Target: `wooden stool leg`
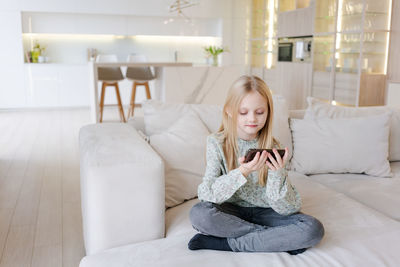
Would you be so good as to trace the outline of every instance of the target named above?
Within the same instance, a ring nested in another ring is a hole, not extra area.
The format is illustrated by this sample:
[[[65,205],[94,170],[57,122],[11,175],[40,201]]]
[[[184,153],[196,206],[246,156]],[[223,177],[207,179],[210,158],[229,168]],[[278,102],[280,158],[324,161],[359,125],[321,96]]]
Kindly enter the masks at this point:
[[[99,122],[102,123],[103,115],[104,103],[105,95],[106,83],[103,82],[102,85],[101,93],[100,106],[100,117]]]
[[[136,89],[137,85],[135,81],[132,86],[131,97],[130,103],[130,107],[128,113],[128,119],[131,115],[133,118],[134,114],[135,102]]]
[[[116,84],[115,82],[115,87],[117,98],[119,108],[120,116],[123,122],[126,122],[124,113],[122,105],[122,103],[119,90],[118,81]]]
[[[147,82],[145,82],[144,85],[146,89],[146,93],[147,99],[151,99],[151,96],[150,92],[149,83]]]

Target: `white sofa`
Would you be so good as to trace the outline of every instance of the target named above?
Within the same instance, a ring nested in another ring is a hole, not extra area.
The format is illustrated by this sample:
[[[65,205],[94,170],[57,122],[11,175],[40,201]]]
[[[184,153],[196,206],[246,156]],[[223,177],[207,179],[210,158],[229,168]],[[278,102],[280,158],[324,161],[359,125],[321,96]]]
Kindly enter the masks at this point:
[[[189,210],[199,199],[194,198],[166,210],[165,181],[165,163],[162,158],[144,138],[141,132],[147,133],[143,120],[137,119],[128,124],[97,124],[83,127],[80,132],[80,147],[82,210],[84,237],[87,256],[82,259],[79,267],[176,266],[342,266],[400,266],[400,161],[389,162],[394,177],[388,178],[375,177],[362,174],[326,174],[306,175],[293,171],[289,171],[289,178],[299,191],[302,198],[302,212],[315,216],[325,225],[325,235],[321,243],[301,254],[292,256],[287,253],[237,253],[206,250],[192,251],[187,248],[187,243],[196,232],[192,227],[189,220]],[[202,118],[210,125],[219,119],[207,116]],[[301,117],[304,112],[290,112],[291,116]],[[219,125],[212,125],[213,131]]]

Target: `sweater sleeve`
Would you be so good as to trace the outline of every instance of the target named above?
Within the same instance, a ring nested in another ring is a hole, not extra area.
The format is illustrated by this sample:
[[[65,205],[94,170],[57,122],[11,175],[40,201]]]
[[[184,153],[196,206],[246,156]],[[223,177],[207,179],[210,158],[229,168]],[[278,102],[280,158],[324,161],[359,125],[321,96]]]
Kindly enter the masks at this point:
[[[222,174],[226,171],[223,165],[223,157],[221,149],[219,149],[217,140],[212,136],[208,136],[207,141],[206,160],[207,162],[205,174],[201,183],[198,188],[198,198],[202,201],[207,201],[220,204],[230,199],[239,188],[247,182],[247,179],[242,174],[238,168],[232,170],[226,174]]]
[[[289,215],[299,211],[301,207],[301,199],[299,194],[295,188],[290,182],[288,178],[287,169],[281,169],[276,171],[268,170],[268,176],[266,190],[266,194],[268,199],[269,205],[278,213],[282,215]]]

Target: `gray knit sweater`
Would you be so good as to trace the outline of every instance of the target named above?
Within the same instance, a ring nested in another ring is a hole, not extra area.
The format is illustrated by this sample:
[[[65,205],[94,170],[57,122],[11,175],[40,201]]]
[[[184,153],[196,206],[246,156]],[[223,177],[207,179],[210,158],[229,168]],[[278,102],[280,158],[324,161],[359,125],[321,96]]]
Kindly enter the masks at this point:
[[[230,202],[243,207],[270,207],[280,214],[287,215],[300,211],[301,203],[300,195],[289,181],[286,168],[275,171],[269,170],[268,175],[267,183],[265,187],[261,187],[258,183],[258,172],[252,172],[247,178],[243,176],[238,168],[227,172],[227,165],[222,146],[222,133],[215,133],[207,136],[207,163],[205,175],[202,182],[198,188],[198,196],[201,201],[207,201],[219,204],[226,202]],[[248,141],[238,138],[238,146],[239,156],[243,156],[249,148],[258,148],[258,138]]]

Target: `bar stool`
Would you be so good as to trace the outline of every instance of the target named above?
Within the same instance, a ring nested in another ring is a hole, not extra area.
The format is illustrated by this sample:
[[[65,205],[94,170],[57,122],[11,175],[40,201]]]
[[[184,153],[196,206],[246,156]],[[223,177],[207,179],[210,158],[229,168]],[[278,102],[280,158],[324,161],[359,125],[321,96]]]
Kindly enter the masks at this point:
[[[126,78],[133,81],[129,111],[127,117],[134,116],[134,110],[135,106],[142,106],[139,104],[135,104],[136,90],[136,86],[145,86],[146,94],[147,99],[151,99],[151,97],[149,85],[149,81],[155,79],[155,75],[153,74],[150,67],[127,67]],[[146,56],[142,55],[129,55],[127,61],[130,62],[147,62]]]
[[[100,123],[102,122],[105,96],[105,90],[107,86],[111,86],[115,87],[116,94],[119,110],[120,118],[122,122],[126,122],[121,99],[120,94],[118,82],[124,79],[123,75],[121,71],[120,67],[98,67],[98,80],[102,81],[101,97],[100,102]],[[117,55],[98,55],[95,62],[118,62]],[[109,106],[115,106],[113,105],[106,105]]]

